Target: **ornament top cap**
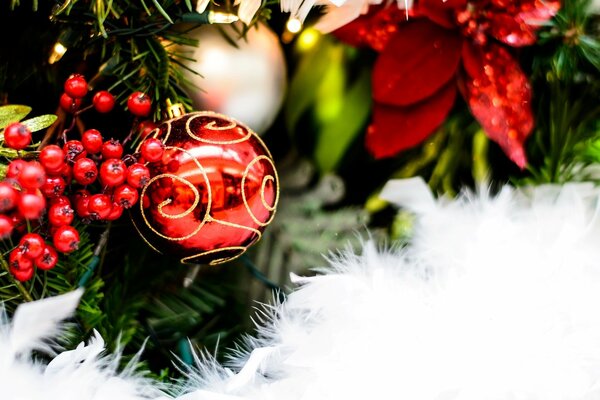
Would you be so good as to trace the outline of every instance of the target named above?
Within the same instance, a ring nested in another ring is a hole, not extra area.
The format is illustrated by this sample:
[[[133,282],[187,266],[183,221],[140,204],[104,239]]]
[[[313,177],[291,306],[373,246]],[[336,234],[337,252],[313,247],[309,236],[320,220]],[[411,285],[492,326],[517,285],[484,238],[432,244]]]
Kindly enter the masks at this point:
[[[166,101],[165,118],[170,119],[174,118],[179,117],[185,114],[185,109],[182,103],[177,103],[173,104],[170,99],[167,99]]]

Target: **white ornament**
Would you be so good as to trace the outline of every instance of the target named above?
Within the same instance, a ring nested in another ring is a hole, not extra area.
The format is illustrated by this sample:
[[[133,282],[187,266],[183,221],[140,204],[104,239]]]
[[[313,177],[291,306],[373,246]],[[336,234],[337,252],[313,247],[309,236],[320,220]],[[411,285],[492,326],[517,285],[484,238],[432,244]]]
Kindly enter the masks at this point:
[[[199,41],[197,48],[182,47],[179,51],[195,61],[182,61],[186,66],[202,76],[197,75],[187,70],[182,71],[193,86],[185,87],[196,109],[214,111],[230,116],[247,125],[260,135],[271,126],[281,106],[285,93],[287,80],[285,59],[278,37],[267,26],[260,24],[257,29],[253,27],[248,31],[247,36],[236,41],[237,47],[228,42],[214,25],[206,25],[194,30],[187,35]],[[237,38],[238,34],[230,26],[221,26],[230,38]]]

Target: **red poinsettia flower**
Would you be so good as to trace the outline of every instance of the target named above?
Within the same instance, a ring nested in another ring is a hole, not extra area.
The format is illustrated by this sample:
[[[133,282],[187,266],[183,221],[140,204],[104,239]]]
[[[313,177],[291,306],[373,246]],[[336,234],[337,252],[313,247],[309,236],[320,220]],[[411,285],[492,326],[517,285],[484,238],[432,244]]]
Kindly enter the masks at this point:
[[[492,140],[499,144],[510,159],[523,169],[527,163],[523,145],[533,128],[533,117],[531,107],[531,88],[528,78],[506,47],[519,47],[533,44],[536,40],[536,32],[542,24],[554,16],[560,7],[560,0],[421,0],[414,5],[407,20],[405,10],[399,10],[395,5],[382,8],[356,20],[336,31],[338,37],[354,45],[367,45],[380,52],[373,71],[372,88],[374,102],[373,119],[366,136],[367,148],[378,158],[392,156],[425,140],[445,119],[453,105],[458,89],[468,104],[472,113]]]

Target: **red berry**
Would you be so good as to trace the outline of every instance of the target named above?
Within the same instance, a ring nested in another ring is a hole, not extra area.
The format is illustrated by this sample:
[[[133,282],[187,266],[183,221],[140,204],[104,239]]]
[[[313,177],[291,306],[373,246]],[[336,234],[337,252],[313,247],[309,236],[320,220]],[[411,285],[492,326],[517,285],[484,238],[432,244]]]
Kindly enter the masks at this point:
[[[112,207],[112,202],[109,196],[104,194],[97,194],[93,195],[89,198],[88,209],[91,218],[95,220],[103,220],[107,218],[110,214]]]
[[[72,74],[65,82],[64,86],[64,90],[67,95],[73,98],[82,98],[87,94],[88,90],[87,82],[83,76],[79,74]]]
[[[135,188],[141,188],[146,185],[150,178],[150,172],[148,168],[142,164],[136,163],[131,165],[128,169],[127,176],[127,183]]]
[[[66,183],[71,183],[72,179],[73,179],[72,174],[72,168],[69,164],[65,163],[64,163],[60,169],[56,170],[46,170],[49,175],[62,177]]]
[[[8,237],[12,232],[14,225],[12,219],[5,215],[0,215],[0,239],[2,239]]]
[[[46,178],[46,174],[44,168],[39,162],[33,161],[27,163],[23,168],[18,179],[20,185],[25,189],[31,190],[41,188],[45,182]]]
[[[80,108],[81,104],[81,99],[79,98],[74,98],[65,93],[63,93],[60,98],[59,103],[60,107],[65,111],[69,113],[73,113],[78,109]]]
[[[154,122],[149,120],[145,120],[140,123],[138,127],[139,136],[143,139],[147,137],[157,126]]]
[[[115,98],[110,92],[106,91],[99,91],[94,95],[93,100],[93,104],[95,109],[100,113],[106,113],[110,112],[113,108],[115,104]]]
[[[113,197],[114,202],[122,206],[123,208],[128,209],[137,203],[139,196],[138,191],[133,187],[125,184],[119,186],[114,190]]]
[[[18,281],[23,282],[30,280],[33,276],[34,275],[34,271],[33,267],[25,269],[20,269],[12,268],[11,266],[10,271],[13,275]]]
[[[66,155],[66,160],[70,162],[74,162],[76,160],[81,158],[86,157],[87,153],[83,145],[80,141],[76,140],[67,141],[63,147],[63,150]]]
[[[22,193],[19,200],[18,207],[19,212],[24,218],[29,219],[38,219],[42,214],[46,206],[46,202],[42,194],[38,192],[39,193]]]
[[[22,282],[28,280],[32,278],[34,273],[32,260],[25,256],[19,248],[15,248],[17,249],[12,250],[9,256],[9,261],[10,271],[17,280]]]
[[[76,161],[73,167],[73,175],[76,181],[82,185],[88,185],[93,183],[96,179],[98,175],[98,172],[96,164],[94,161],[88,158],[81,158]]]
[[[72,204],[71,203],[68,197],[64,195],[59,195],[61,196],[54,197],[50,199],[49,200],[50,206],[57,204],[62,205],[66,205],[70,206]]]
[[[126,176],[126,167],[124,162],[120,160],[116,159],[109,159],[102,163],[100,170],[100,179],[103,184],[110,187],[118,186],[124,183]]]
[[[155,162],[161,160],[162,156],[164,152],[164,147],[163,143],[159,140],[155,138],[148,138],[142,143],[141,148],[141,156],[149,162]]]
[[[123,212],[123,207],[116,203],[113,203],[112,208],[110,213],[106,218],[107,221],[112,221],[116,220],[121,217],[121,216]]]
[[[110,158],[119,159],[123,156],[123,148],[119,141],[111,139],[107,141],[102,145],[102,155],[104,159],[112,159]]]
[[[48,145],[42,149],[39,156],[39,160],[42,165],[48,170],[57,170],[61,168],[64,163],[65,154],[59,146],[55,145]]]
[[[151,108],[151,101],[149,96],[144,93],[140,92],[133,92],[129,97],[127,102],[127,106],[130,112],[134,115],[140,117],[145,117],[150,114]]]
[[[80,240],[79,234],[77,230],[71,226],[62,226],[57,229],[53,235],[53,239],[54,247],[59,251],[63,253],[69,253],[75,251],[78,247]]]
[[[4,134],[4,140],[6,145],[10,148],[17,150],[21,150],[25,148],[30,144],[31,144],[32,138],[31,132],[27,126],[18,122],[14,122],[5,127]]]
[[[46,245],[43,250],[41,255],[35,259],[35,266],[42,270],[49,270],[55,267],[57,263],[58,259],[58,255],[55,249],[51,245]]]
[[[21,239],[18,246],[22,253],[27,257],[31,259],[35,259],[41,255],[45,246],[45,242],[43,238],[39,234],[33,233],[26,233]]]
[[[19,199],[19,193],[9,183],[5,182],[0,182],[0,214],[10,210],[16,206]]]
[[[88,209],[89,200],[91,196],[90,192],[84,189],[76,191],[72,199],[74,208],[78,216],[82,218],[89,218],[90,216]]]
[[[50,207],[48,214],[48,219],[51,225],[56,226],[70,225],[74,218],[74,211],[69,204],[55,204]]]
[[[21,159],[16,159],[11,162],[8,166],[7,172],[6,174],[6,178],[17,179],[18,179],[19,176],[23,168],[27,163],[27,162]]]
[[[49,199],[55,197],[61,196],[64,192],[66,188],[66,184],[63,178],[59,176],[52,176],[46,178],[45,182],[41,189],[42,193]]]
[[[102,148],[103,143],[103,139],[101,134],[98,130],[94,129],[89,129],[83,133],[82,138],[82,143],[84,148],[88,153],[92,154],[96,154],[100,152]]]

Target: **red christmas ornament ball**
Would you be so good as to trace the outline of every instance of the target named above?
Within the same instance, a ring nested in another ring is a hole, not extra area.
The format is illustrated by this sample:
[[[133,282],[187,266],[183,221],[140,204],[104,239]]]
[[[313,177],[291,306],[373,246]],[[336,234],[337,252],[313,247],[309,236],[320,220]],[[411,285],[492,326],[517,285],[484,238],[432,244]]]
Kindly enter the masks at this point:
[[[210,112],[194,112],[167,121],[158,126],[149,137],[160,138],[165,147],[161,160],[147,164],[152,176],[140,193],[140,200],[133,209],[132,218],[137,229],[146,242],[156,251],[174,254],[181,258],[181,263],[207,263],[211,265],[219,264],[235,258],[244,253],[248,247],[260,239],[262,232],[274,217],[279,195],[277,173],[270,153],[259,137],[247,127],[228,117]]]

